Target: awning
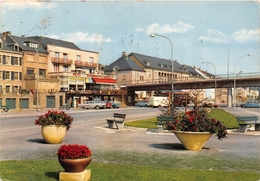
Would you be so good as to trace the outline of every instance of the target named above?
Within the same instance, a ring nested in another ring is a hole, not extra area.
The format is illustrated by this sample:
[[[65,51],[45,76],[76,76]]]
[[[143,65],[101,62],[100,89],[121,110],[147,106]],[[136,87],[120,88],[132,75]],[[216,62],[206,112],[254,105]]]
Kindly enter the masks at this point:
[[[102,84],[117,84],[116,80],[112,79],[102,78],[91,78],[93,79],[95,83]]]

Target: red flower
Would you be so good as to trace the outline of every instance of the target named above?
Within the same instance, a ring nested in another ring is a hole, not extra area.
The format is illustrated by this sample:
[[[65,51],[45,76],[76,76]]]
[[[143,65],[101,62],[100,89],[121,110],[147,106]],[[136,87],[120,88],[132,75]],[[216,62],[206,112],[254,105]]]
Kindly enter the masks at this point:
[[[86,158],[90,157],[92,154],[91,150],[87,146],[83,145],[74,144],[71,144],[67,145],[62,145],[59,149],[57,153],[58,158],[65,159],[71,159]]]

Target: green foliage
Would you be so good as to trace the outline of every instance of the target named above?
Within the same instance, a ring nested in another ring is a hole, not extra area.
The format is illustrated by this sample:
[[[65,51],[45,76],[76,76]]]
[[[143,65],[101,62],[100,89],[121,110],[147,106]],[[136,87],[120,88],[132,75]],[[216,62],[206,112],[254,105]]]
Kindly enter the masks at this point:
[[[220,120],[225,125],[227,129],[231,129],[238,128],[238,124],[234,115],[231,114],[220,108],[214,108],[210,110],[209,116],[212,118],[216,118],[216,120]],[[126,126],[137,127],[152,129],[156,129],[157,128],[156,121],[156,117],[152,117],[154,118],[151,118],[140,120],[130,122],[126,122],[125,124]]]
[[[166,129],[169,130],[181,131],[196,132],[209,132],[215,134],[217,134],[218,139],[221,140],[224,138],[228,138],[226,136],[227,133],[226,128],[222,123],[221,121],[218,121],[214,118],[209,118],[208,114],[204,113],[200,114],[197,115],[195,111],[189,111],[182,115],[179,115],[175,116],[173,121],[171,121],[166,124]]]
[[[68,131],[73,121],[73,117],[70,116],[66,113],[62,111],[61,112],[55,111],[53,111],[49,110],[48,112],[43,115],[37,117],[39,118],[35,120],[35,124],[40,126],[53,125],[62,125],[66,126],[66,127]]]

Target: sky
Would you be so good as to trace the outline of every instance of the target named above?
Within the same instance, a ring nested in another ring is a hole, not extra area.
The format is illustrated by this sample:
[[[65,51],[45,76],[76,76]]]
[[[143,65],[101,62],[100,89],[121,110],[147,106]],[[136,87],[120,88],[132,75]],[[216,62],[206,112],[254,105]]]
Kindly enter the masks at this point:
[[[160,58],[171,59],[177,60],[179,63],[197,67],[212,73],[221,74],[233,74],[241,71],[245,74],[260,72],[260,19],[259,11],[260,3],[256,1],[189,1],[147,1],[143,0],[131,1],[118,1],[68,0],[0,0],[1,7],[0,32],[11,31],[12,35],[21,36],[42,36],[74,42],[80,49],[99,52],[99,64],[108,65],[121,57],[123,51],[129,54],[132,52]],[[150,37],[151,32],[165,37],[155,36],[154,38]],[[210,62],[203,65],[202,61]],[[251,54],[253,56],[245,56]]]

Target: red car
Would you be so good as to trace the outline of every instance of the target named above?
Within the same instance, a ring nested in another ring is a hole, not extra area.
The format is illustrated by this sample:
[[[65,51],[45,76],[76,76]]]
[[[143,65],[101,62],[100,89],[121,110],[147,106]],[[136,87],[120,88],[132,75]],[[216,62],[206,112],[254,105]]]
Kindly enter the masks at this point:
[[[113,109],[118,108],[120,107],[120,104],[109,101],[107,102],[106,103],[106,108],[110,109],[111,108],[115,108]]]

